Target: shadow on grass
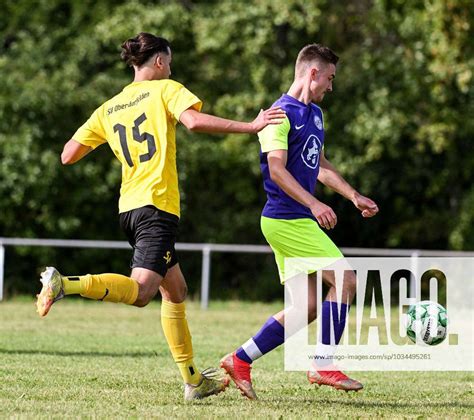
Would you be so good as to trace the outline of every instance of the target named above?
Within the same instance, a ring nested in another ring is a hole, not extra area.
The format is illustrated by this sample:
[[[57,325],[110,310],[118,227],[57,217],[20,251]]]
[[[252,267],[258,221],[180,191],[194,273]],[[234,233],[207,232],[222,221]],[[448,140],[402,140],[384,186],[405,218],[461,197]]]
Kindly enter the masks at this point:
[[[317,402],[326,405],[334,405],[362,408],[409,408],[420,409],[420,401],[415,401],[411,402],[407,401],[399,402],[395,402],[381,401],[380,398],[374,397],[370,397],[370,400],[365,400],[353,399],[347,400],[320,398],[313,398],[295,399],[300,403],[313,403]],[[431,408],[435,407],[450,408],[474,408],[474,403],[463,403],[458,401],[448,402],[444,401],[436,402],[430,401],[429,404]]]
[[[49,356],[72,357],[70,356],[89,357],[91,356],[96,357],[115,357],[120,358],[125,357],[144,358],[157,357],[162,355],[157,352],[152,351],[146,352],[129,352],[117,353],[107,352],[89,351],[91,352],[83,351],[56,351],[34,350],[12,349],[0,349],[0,354],[13,354],[24,355],[45,355]]]
[[[255,401],[250,402],[244,398],[241,402],[250,404],[257,408],[261,406],[269,409],[269,404],[277,403],[280,408],[294,404],[295,406],[305,404],[313,404],[318,403],[321,410],[323,410],[329,406],[333,408],[338,406],[346,410],[355,409],[375,409],[379,408],[384,409],[413,409],[413,415],[420,409],[420,401],[406,402],[391,402],[383,401],[381,397],[370,397],[371,400],[350,399],[345,401],[340,399],[331,399],[318,397],[312,398],[300,398],[294,397],[276,398],[268,398],[262,397]],[[458,401],[446,402],[445,401],[437,402],[430,401],[430,407],[437,408],[461,408],[472,409],[474,404],[464,403]],[[228,399],[217,400],[212,398],[210,399],[200,400],[192,402],[194,406],[212,406],[216,404],[233,406],[236,401]],[[233,390],[227,392],[236,391]]]

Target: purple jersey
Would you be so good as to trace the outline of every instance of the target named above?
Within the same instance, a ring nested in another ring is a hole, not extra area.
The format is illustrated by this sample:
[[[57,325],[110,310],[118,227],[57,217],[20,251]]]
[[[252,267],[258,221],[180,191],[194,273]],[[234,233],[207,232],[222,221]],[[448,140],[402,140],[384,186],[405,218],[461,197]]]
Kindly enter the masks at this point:
[[[314,196],[319,169],[319,162],[324,142],[324,131],[322,110],[313,103],[307,105],[284,93],[281,98],[276,101],[272,106],[279,106],[286,111],[286,117],[283,123],[278,125],[269,125],[259,133],[259,139],[261,144],[260,163],[267,200],[262,215],[270,218],[281,219],[315,218],[309,209],[286,194],[276,183],[271,180],[267,158],[267,153],[273,150],[287,150],[287,161],[286,168],[302,187]]]

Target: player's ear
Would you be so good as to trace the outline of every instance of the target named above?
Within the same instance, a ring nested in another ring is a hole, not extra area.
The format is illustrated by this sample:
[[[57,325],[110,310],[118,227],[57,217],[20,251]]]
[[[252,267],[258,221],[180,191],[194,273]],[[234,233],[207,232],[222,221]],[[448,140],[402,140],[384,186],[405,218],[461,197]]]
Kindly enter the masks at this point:
[[[163,68],[164,64],[163,58],[162,54],[158,53],[155,58],[154,65],[159,68]]]

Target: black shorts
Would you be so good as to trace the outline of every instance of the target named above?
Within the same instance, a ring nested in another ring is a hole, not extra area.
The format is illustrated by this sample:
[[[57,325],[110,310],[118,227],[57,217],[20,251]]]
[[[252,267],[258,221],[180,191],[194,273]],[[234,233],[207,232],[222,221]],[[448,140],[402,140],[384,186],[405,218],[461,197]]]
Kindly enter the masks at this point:
[[[168,269],[178,263],[175,249],[175,245],[179,219],[176,215],[160,210],[153,206],[149,205],[120,214],[120,224],[133,248],[133,256],[131,262],[131,268],[139,267],[148,269],[154,271],[164,277]]]

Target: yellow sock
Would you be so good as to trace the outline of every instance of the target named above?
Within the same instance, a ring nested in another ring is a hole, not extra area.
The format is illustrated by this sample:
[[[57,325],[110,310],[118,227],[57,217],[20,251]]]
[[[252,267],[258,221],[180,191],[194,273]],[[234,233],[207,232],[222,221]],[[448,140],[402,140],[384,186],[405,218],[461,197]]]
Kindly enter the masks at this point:
[[[92,299],[113,302],[121,302],[131,305],[136,301],[138,294],[138,283],[129,277],[118,274],[110,273],[92,275],[90,274],[79,276],[63,276],[63,287],[66,295],[73,294],[79,294],[84,297]]]
[[[201,375],[199,371],[196,367],[193,360],[193,352],[192,341],[186,318],[184,302],[178,304],[163,300],[161,308],[161,320],[163,331],[174,360],[178,367],[185,383],[196,385],[201,381]]]

